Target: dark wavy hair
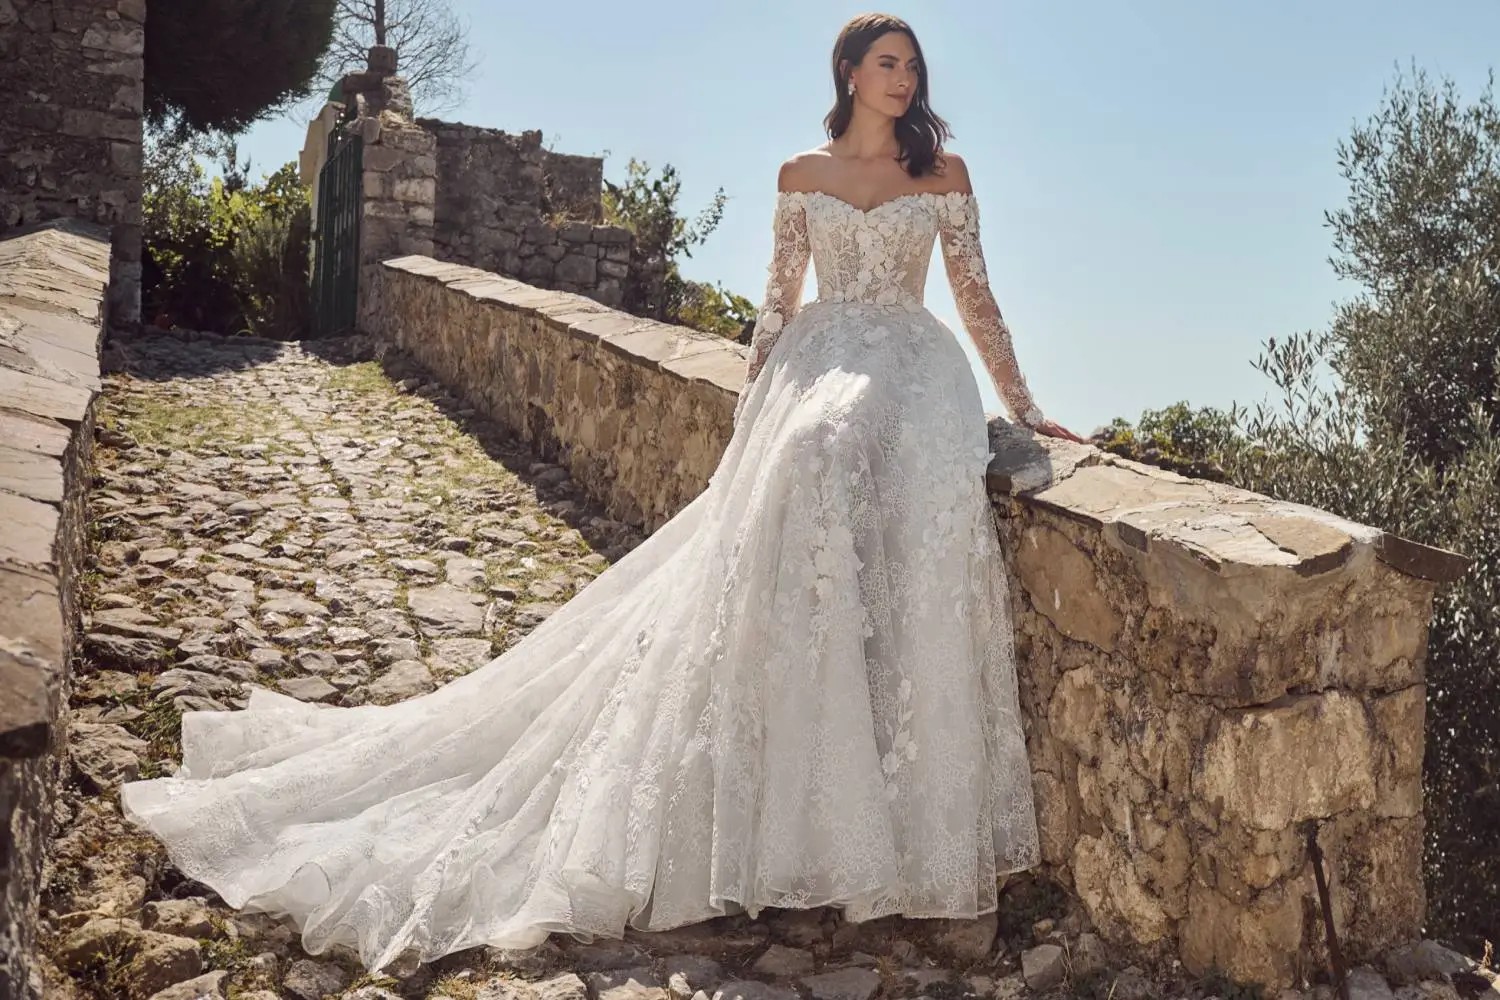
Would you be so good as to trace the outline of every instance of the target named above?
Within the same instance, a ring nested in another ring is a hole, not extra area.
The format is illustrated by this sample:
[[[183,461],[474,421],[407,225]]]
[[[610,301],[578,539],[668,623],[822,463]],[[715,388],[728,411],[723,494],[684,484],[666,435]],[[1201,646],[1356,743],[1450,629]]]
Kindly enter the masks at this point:
[[[833,47],[832,64],[835,88],[835,104],[823,121],[830,139],[836,139],[848,129],[853,115],[854,97],[848,93],[848,76],[840,65],[847,61],[850,67],[859,65],[874,42],[888,32],[898,31],[907,35],[915,51],[918,64],[918,77],[914,94],[905,112],[895,123],[895,132],[901,151],[898,159],[912,177],[919,177],[932,170],[941,155],[944,140],[953,136],[951,127],[930,108],[927,67],[920,44],[910,26],[903,20],[892,15],[871,13],[856,16],[844,25]]]

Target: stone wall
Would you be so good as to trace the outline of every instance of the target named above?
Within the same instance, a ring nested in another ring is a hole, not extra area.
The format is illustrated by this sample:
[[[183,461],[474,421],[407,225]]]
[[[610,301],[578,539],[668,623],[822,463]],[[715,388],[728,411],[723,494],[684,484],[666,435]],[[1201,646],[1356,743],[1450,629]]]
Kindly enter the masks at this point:
[[[145,0],[0,0],[0,183],[0,232],[59,217],[97,222],[110,228],[113,256],[109,303],[109,323],[130,328],[140,319],[143,67]]]
[[[631,234],[618,226],[602,225],[603,164],[601,158],[558,154],[543,149],[539,130],[516,134],[423,118],[417,123],[437,138],[437,187],[433,255],[442,260],[478,267],[546,288],[580,293],[615,308],[625,304],[632,266]]]
[[[110,263],[108,233],[75,223],[61,222],[0,243],[0,524],[0,668],[0,918],[0,998],[40,998],[42,982],[34,966],[38,896],[63,738],[59,717],[66,703],[67,671],[75,650],[76,592],[85,547],[84,496],[89,476],[95,398],[100,390],[98,357]]]
[[[1318,897],[1309,857],[1310,832],[1325,854],[1337,927],[1347,956],[1358,962],[1419,934],[1424,914],[1421,863],[1424,660],[1434,587],[1462,567],[1459,559],[1317,511],[1118,459],[1090,447],[1034,437],[996,419],[991,428],[996,454],[988,478],[1012,575],[1024,703],[1046,865],[1079,895],[1096,926],[1116,947],[1156,958],[1176,956],[1195,974],[1218,969],[1239,980],[1279,986],[1326,967]],[[467,401],[570,470],[617,518],[655,529],[702,490],[732,432],[732,411],[745,369],[744,348],[716,338],[618,313],[584,297],[537,288],[471,268],[415,257],[388,261],[377,271],[370,331],[413,355]]]
[[[1312,834],[1325,854],[1335,920],[1346,957],[1357,963],[1418,936],[1426,913],[1421,868],[1425,656],[1434,587],[1462,570],[1463,560],[1318,511],[1115,458],[1090,448],[997,429],[989,481],[1014,575],[1022,691],[1045,860],[1073,886],[1103,934],[1153,952],[1179,956],[1190,971],[1222,970],[1238,980],[1276,986],[1306,980],[1329,967],[1308,838]]]
[[[743,380],[745,349],[720,337],[637,317],[607,307],[583,295],[538,288],[485,271],[422,257],[387,260],[361,294],[369,300],[364,329],[411,352],[466,398],[524,439],[543,457],[556,459],[619,520],[656,528],[703,489],[731,432],[733,405]]]

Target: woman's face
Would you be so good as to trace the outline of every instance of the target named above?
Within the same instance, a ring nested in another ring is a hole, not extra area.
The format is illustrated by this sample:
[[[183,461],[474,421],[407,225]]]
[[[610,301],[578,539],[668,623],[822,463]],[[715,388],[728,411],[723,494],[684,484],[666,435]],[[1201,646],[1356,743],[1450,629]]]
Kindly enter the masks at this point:
[[[919,75],[916,51],[909,37],[903,31],[889,31],[879,37],[869,48],[859,66],[854,67],[851,74],[855,89],[854,99],[894,117],[899,117],[905,113],[917,89]]]

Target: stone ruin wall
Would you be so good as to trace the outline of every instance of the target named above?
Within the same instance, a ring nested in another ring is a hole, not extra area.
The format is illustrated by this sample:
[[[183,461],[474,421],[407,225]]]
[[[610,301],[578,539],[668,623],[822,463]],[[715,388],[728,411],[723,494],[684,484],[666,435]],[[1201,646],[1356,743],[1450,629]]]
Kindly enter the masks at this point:
[[[0,233],[59,218],[104,224],[111,231],[112,257],[108,321],[113,327],[130,328],[140,320],[143,66],[146,0],[0,0],[0,161]]]
[[[416,123],[436,137],[437,173],[433,256],[446,261],[478,267],[541,287],[585,295],[608,306],[625,306],[633,269],[645,271],[645,264],[633,261],[631,233],[621,227],[602,224],[603,163],[601,158],[553,153],[543,148],[539,130],[517,134],[421,118]]]
[[[359,132],[363,144],[358,258],[360,262],[359,325],[367,328],[371,319],[368,290],[381,261],[404,255],[430,256],[521,280],[533,286],[583,295],[607,306],[629,309],[666,277],[665,263],[639,253],[629,229],[604,223],[602,158],[556,153],[543,148],[539,130],[519,134],[413,116],[409,90],[398,70],[393,49],[372,47],[367,69],[344,76],[343,89],[351,121],[339,123],[345,105],[333,104],[311,125],[300,161],[301,176],[319,199],[318,173],[327,155],[331,129]]]
[[[1088,446],[1034,437],[996,419],[988,482],[1011,575],[1023,707],[1046,867],[1077,895],[1111,945],[1153,959],[1177,957],[1195,974],[1219,970],[1238,980],[1279,988],[1328,967],[1307,833],[1313,831],[1324,854],[1343,953],[1356,964],[1419,936],[1425,912],[1421,868],[1426,636],[1435,586],[1462,569],[1457,558],[1318,511],[1119,459]],[[744,375],[745,349],[719,338],[621,313],[580,295],[542,289],[473,268],[414,255],[376,267],[367,331],[414,357],[461,397],[568,471],[617,518],[655,530],[702,490],[732,432],[732,411]]]

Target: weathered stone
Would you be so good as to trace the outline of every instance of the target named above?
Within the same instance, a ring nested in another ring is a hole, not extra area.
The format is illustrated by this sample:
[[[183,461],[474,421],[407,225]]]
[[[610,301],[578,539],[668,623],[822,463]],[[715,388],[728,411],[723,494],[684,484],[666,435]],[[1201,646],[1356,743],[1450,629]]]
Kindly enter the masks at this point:
[[[1131,854],[1119,846],[1112,834],[1106,832],[1101,836],[1080,835],[1073,856],[1073,874],[1078,893],[1101,926],[1117,934],[1127,928],[1136,939],[1148,943],[1157,941],[1169,933],[1172,927],[1161,898],[1144,883],[1143,872],[1131,862]]]
[[[592,973],[587,977],[588,993],[592,1000],[667,1000],[663,981],[647,965],[629,969]]]
[[[1034,607],[1068,637],[1111,651],[1115,648],[1122,622],[1118,613],[1107,603],[1108,590],[1097,580],[1094,563],[1060,532],[1038,527],[1029,534],[1016,555],[1016,573],[1031,593]]]
[[[421,658],[421,648],[415,640],[403,638],[389,638],[378,641],[375,647],[374,656],[378,662],[388,665],[401,660],[412,660]]]
[[[207,938],[214,932],[208,909],[199,899],[170,899],[147,902],[142,912],[141,922],[144,929],[193,938]]]
[[[813,972],[814,960],[811,953],[802,949],[786,947],[778,944],[772,944],[752,966],[752,971],[760,975],[771,977],[793,977],[807,975]]]
[[[938,933],[932,944],[935,950],[960,963],[970,964],[982,961],[988,958],[994,947],[998,931],[998,917],[992,912],[972,920],[958,920],[944,921],[937,927]]]
[[[340,966],[332,963],[302,959],[293,963],[282,983],[282,990],[299,1000],[323,1000],[326,994],[340,994],[350,984],[350,977],[347,971]]]
[[[85,653],[98,665],[108,665],[137,670],[151,670],[168,657],[167,649],[159,643],[149,639],[124,637],[99,633],[89,633],[84,640]]]
[[[393,664],[369,685],[368,692],[371,698],[383,703],[411,698],[434,690],[436,686],[431,673],[426,664],[419,660],[401,660]]]
[[[433,561],[426,559],[397,559],[391,564],[405,572],[425,576],[437,576],[442,574],[442,569]]]
[[[142,757],[150,751],[147,744],[118,725],[75,722],[69,728],[69,747],[74,766],[96,788],[102,791],[111,790],[123,782],[133,780],[138,776]]]
[[[801,1000],[793,989],[773,986],[753,980],[734,980],[719,987],[712,995],[712,1000]]]
[[[400,995],[378,986],[364,986],[350,993],[344,994],[342,1000],[402,1000]]]
[[[263,602],[260,607],[261,612],[268,612],[306,616],[327,616],[329,610],[316,602],[300,597],[286,597]]]
[[[276,684],[286,694],[301,701],[312,703],[327,701],[339,695],[339,689],[323,677],[295,677],[279,679]]]
[[[531,989],[537,1000],[588,1000],[587,989],[583,980],[573,973],[565,973],[531,983]]]
[[[706,956],[690,954],[671,955],[665,959],[664,968],[669,978],[678,977],[682,978],[692,991],[707,990],[713,989],[723,978],[723,971],[720,963]]]
[[[1359,967],[1350,971],[1347,980],[1350,1000],[1395,1000],[1391,987],[1379,973],[1368,967]]]
[[[147,933],[145,945],[135,956],[129,969],[128,976],[136,994],[148,996],[200,975],[204,969],[198,942],[187,938]]]
[[[482,629],[484,621],[483,599],[477,595],[444,584],[425,588],[413,588],[408,593],[408,602],[414,615],[419,619],[425,632],[435,636],[475,633]]]
[[[254,581],[242,576],[215,571],[208,574],[206,579],[210,585],[227,592],[253,593],[255,586]]]
[[[1022,974],[1028,987],[1039,992],[1049,990],[1061,984],[1066,974],[1063,948],[1054,944],[1043,944],[1024,951],[1021,956]]]
[[[870,1000],[880,988],[881,980],[879,973],[872,969],[860,968],[847,968],[802,978],[801,982],[816,1000]]]
[[[1429,980],[1447,980],[1457,974],[1471,971],[1478,965],[1474,961],[1430,939],[1406,944],[1391,950],[1384,957],[1383,963],[1386,972],[1397,985],[1412,985]]]
[[[1120,1000],[1150,1000],[1157,993],[1150,980],[1142,970],[1134,966],[1130,966],[1120,972],[1111,985],[1112,996]]]
[[[1188,915],[1180,930],[1183,966],[1198,975],[1217,969],[1243,982],[1289,982],[1292,968],[1302,936],[1302,902],[1300,894],[1284,884],[1266,890],[1251,899],[1234,901],[1194,878],[1189,888]]]
[[[934,968],[932,969],[909,969],[904,971],[902,975],[909,987],[920,995],[927,995],[930,990],[938,984],[948,982],[952,974],[947,970]]]
[[[1194,790],[1203,802],[1219,802],[1228,815],[1261,830],[1278,830],[1297,822],[1370,807],[1377,799],[1374,747],[1367,716],[1357,698],[1336,691],[1292,698],[1283,704],[1229,713],[1220,721],[1204,749],[1194,779]]]
[[[72,933],[64,942],[56,957],[60,966],[69,971],[85,973],[107,962],[128,963],[128,976],[136,995],[149,996],[175,984],[199,975],[202,971],[202,961],[197,941],[145,930],[134,919],[110,917],[89,922]]]
[[[1027,987],[1023,974],[1017,973],[999,979],[995,984],[992,996],[995,1000],[1009,1000],[1024,995]]]
[[[148,1000],[215,1000],[226,996],[224,982],[230,973],[224,970],[216,970],[192,979],[177,983],[152,995]]]
[[[1086,933],[1080,936],[1070,952],[1071,974],[1074,979],[1085,979],[1096,975],[1105,970],[1108,963],[1108,953],[1104,944],[1096,934]]]

